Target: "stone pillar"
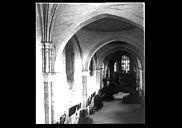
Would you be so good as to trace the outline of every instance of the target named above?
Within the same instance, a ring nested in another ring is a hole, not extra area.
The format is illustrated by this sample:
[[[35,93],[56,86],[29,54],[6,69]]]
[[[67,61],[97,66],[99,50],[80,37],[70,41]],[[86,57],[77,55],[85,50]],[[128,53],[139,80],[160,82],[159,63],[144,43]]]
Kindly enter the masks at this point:
[[[116,67],[116,72],[118,72],[118,74],[120,69],[119,68],[119,62],[117,58],[116,63],[116,65],[117,69]]]
[[[89,74],[89,72],[84,70],[83,72],[82,70],[82,81],[83,93],[82,91],[83,100],[82,109],[86,109],[86,105],[87,95],[87,78]]]
[[[97,92],[100,88],[100,69],[96,69],[96,80]]]
[[[143,90],[143,86],[142,83],[143,85],[142,73],[142,69],[139,69],[139,86],[141,89],[142,90]]]
[[[45,123],[47,124],[51,124],[52,120],[51,113],[52,109],[51,111],[51,89],[52,91],[51,87],[52,89],[51,85],[52,87],[51,78],[51,42],[48,42],[42,41],[42,68],[44,79],[44,97],[45,113]]]
[[[47,124],[51,124],[51,83],[49,79],[50,79],[50,78],[49,74],[44,74],[44,98],[45,112],[45,123]]]
[[[141,75],[143,75],[141,77],[143,78],[141,79],[142,81],[142,85],[144,96],[145,94],[145,73],[144,69],[140,70],[142,71]]]
[[[42,55],[43,59],[42,57],[43,61],[42,60],[43,64],[42,66],[44,68],[42,69],[43,73],[51,73],[51,51],[52,53],[51,48],[51,42],[48,42],[42,41]]]
[[[118,68],[120,74],[122,72],[121,65],[121,59],[118,59]]]
[[[51,75],[51,87],[50,85],[51,90],[51,94],[50,98],[51,102],[51,107],[50,105],[51,109],[51,122],[52,124],[56,123],[55,120],[55,115],[54,102],[54,89],[53,91],[54,82],[53,78],[55,77],[56,73],[52,74]]]
[[[104,68],[100,68],[100,77],[99,75],[100,79],[100,89],[103,88],[103,80],[104,76],[103,78],[104,72]]]
[[[90,73],[86,70],[82,70],[82,88],[83,86],[82,97],[83,98],[80,114],[80,118],[82,119],[86,119],[88,116],[88,111],[86,106],[87,96],[87,81],[89,74]]]

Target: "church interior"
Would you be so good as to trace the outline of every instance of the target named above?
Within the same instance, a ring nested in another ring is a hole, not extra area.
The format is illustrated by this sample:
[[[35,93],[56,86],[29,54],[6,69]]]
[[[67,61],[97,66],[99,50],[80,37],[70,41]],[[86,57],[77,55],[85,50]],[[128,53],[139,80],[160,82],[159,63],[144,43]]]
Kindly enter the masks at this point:
[[[145,123],[145,4],[141,2],[133,3],[121,3],[35,3],[36,11],[36,75],[36,124],[118,124]]]

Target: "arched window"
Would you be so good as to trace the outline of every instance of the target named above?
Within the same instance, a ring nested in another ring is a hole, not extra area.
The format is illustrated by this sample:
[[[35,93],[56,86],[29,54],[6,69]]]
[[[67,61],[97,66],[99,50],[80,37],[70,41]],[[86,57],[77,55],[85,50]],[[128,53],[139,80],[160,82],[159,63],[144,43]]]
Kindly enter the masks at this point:
[[[90,74],[90,76],[93,76],[93,72],[94,64],[93,59],[92,57],[89,68]]]
[[[74,69],[75,71],[74,67],[75,69],[74,64],[74,51],[73,44],[74,43],[70,42],[66,45],[65,50],[65,52],[66,56],[65,54],[66,58],[66,69],[67,79],[69,82],[73,82],[74,80]]]
[[[114,72],[118,71],[117,70],[117,63],[115,61],[114,66]]]
[[[93,76],[95,71],[96,71],[96,65],[97,59],[96,55],[94,55],[91,60],[89,68],[90,74],[90,76]]]
[[[123,55],[121,60],[121,64],[122,70],[126,72],[127,74],[129,72],[130,68],[130,62],[129,57],[128,57],[125,55]]]

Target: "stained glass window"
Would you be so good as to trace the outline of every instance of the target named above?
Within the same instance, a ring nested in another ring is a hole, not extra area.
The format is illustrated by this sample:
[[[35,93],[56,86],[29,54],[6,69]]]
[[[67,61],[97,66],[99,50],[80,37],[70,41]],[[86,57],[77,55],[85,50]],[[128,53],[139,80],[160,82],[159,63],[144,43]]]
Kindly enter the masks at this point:
[[[121,60],[121,64],[122,70],[126,72],[127,74],[130,69],[130,62],[129,58],[125,55],[123,55]]]
[[[117,70],[117,63],[115,61],[114,66],[114,72],[118,71]]]

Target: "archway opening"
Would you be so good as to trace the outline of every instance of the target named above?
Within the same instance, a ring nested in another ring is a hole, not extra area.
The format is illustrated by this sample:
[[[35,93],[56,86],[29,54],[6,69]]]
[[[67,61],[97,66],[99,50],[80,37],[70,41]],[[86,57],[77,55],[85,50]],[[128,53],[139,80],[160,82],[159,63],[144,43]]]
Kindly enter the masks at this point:
[[[135,123],[135,121],[142,122],[144,121],[143,96],[141,91],[142,89],[141,72],[140,72],[142,65],[141,58],[140,54],[136,53],[128,46],[127,48],[120,42],[111,42],[111,43],[104,46],[94,53],[94,57],[96,54],[98,57],[98,61],[97,66],[100,71],[101,89],[99,90],[101,99],[102,97],[102,102],[105,106],[100,111],[104,113],[108,111],[117,111],[122,113],[122,109],[125,111],[130,111],[130,107],[134,107],[136,111],[133,114],[131,111],[131,115],[132,115],[130,119],[126,119],[126,123],[127,121],[129,122],[131,118]],[[94,120],[96,120],[101,117],[99,116],[101,115],[98,114],[91,116]],[[118,117],[124,118],[120,115]],[[119,105],[122,108],[118,108]],[[114,49],[111,48],[113,47]],[[98,104],[99,106],[99,101]]]
[[[112,53],[105,57],[106,58],[111,58],[109,59],[110,60],[106,59],[105,62],[107,68],[103,79],[104,80],[103,87],[107,87],[107,88],[112,86],[112,88],[115,87],[115,88],[111,94],[115,94],[119,92],[131,93],[136,92],[136,91],[139,86],[138,82],[137,81],[137,71],[139,68],[136,62],[137,58],[132,55],[133,54],[128,53],[125,51],[119,51]]]
[[[75,53],[72,46],[74,43],[69,41],[71,40],[71,39],[66,43],[65,48],[63,44],[62,46],[63,50],[62,55],[65,59],[59,59],[64,62],[60,62],[64,64],[64,68],[60,68],[60,67],[59,63],[55,63],[57,64],[56,67],[59,67],[60,70],[55,70],[61,72],[62,76],[66,78],[66,83],[63,85],[69,85],[70,90],[66,89],[69,90],[66,92],[70,94],[70,95],[67,101],[70,101],[71,103],[72,104],[68,103],[68,104],[65,108],[67,112],[68,113],[72,110],[70,109],[73,108],[82,102],[85,102],[83,97],[82,101],[81,101],[81,97],[80,100],[72,100],[71,95],[72,94],[76,94],[74,92],[74,88],[75,79],[76,77],[81,76],[80,78],[80,82],[76,84],[75,85],[79,85],[81,87],[80,85],[83,85],[84,81],[82,75],[85,74],[80,72],[84,70],[85,70],[89,72],[88,76],[86,76],[87,78],[86,83],[87,81],[86,93],[87,97],[87,101],[90,101],[90,97],[92,97],[95,92],[95,91],[99,90],[98,82],[102,81],[103,80],[99,78],[101,74],[101,72],[97,73],[98,67],[99,69],[97,60],[95,56],[96,54],[91,57],[89,67],[86,63],[85,65],[84,55],[86,54],[83,54],[83,58],[78,58],[82,61],[77,67],[76,64],[75,57]],[[113,64],[115,60],[111,59],[110,60],[106,62],[110,64],[109,65],[108,69],[111,69],[111,65]],[[126,29],[132,29],[136,27],[134,26],[129,26],[131,27],[126,27]],[[71,113],[73,114],[71,115],[69,114],[66,115],[74,116],[77,112],[75,111]],[[92,27],[90,29],[88,26],[83,29],[85,29],[91,31]],[[83,87],[79,94],[83,94],[83,91],[85,94]],[[108,28],[103,31],[108,32],[110,28],[108,26]],[[78,72],[78,69],[80,74],[78,74],[76,75],[75,68]],[[79,36],[76,31],[74,37]],[[87,42],[82,42],[80,41],[82,46],[85,44],[82,44]],[[126,72],[131,71],[128,68]],[[61,58],[58,55],[57,53],[57,58]],[[111,73],[112,76],[114,76],[114,75],[115,74]],[[86,108],[88,104],[86,101]],[[118,28],[116,28],[115,26],[116,32]],[[60,54],[61,49],[60,48],[59,52]],[[63,84],[63,81],[61,81],[61,84]],[[113,77],[115,82],[116,81],[114,77]],[[74,102],[76,101],[80,101],[79,102]],[[73,93],[69,93],[72,91]],[[104,20],[100,21],[103,22],[103,21]],[[75,89],[79,89],[77,88],[75,88]],[[78,94],[77,92],[76,96]],[[98,46],[101,47],[103,46]],[[92,49],[87,49],[90,50]],[[87,63],[90,61],[86,62]],[[73,96],[75,99],[74,95]],[[69,107],[69,111],[68,109]]]
[[[141,73],[141,69],[143,66],[141,61],[143,61],[143,55],[139,53],[137,49],[134,47],[125,42],[119,41],[115,41],[107,43],[105,45],[95,51],[93,56],[97,56],[98,60],[97,65],[97,69],[99,70],[100,74],[100,90],[98,91],[102,92],[104,89],[108,95],[109,98],[112,99],[114,94],[117,94],[121,92],[123,93],[127,93],[131,94],[133,99],[135,99],[130,102],[137,103],[141,103],[142,101],[141,100],[143,88],[143,80]],[[90,67],[90,65],[92,61],[90,61],[89,65]]]

